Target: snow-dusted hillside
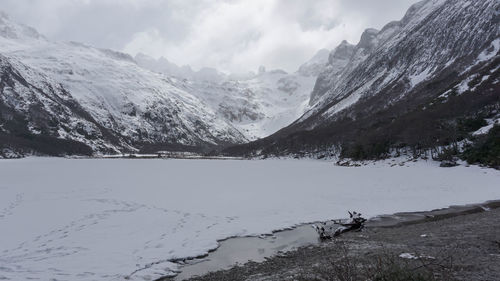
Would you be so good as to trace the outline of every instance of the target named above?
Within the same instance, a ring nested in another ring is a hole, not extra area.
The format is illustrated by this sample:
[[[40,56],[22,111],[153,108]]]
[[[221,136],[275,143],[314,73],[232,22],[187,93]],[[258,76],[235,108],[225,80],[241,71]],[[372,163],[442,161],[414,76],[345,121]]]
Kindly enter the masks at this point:
[[[250,140],[266,137],[290,124],[302,115],[307,110],[309,98],[315,84],[317,75],[324,69],[328,60],[328,50],[320,50],[311,60],[303,64],[296,73],[289,74],[281,70],[265,71],[264,67],[259,74],[237,75],[225,75],[212,69],[203,69],[197,72],[193,71],[188,67],[179,67],[163,58],[156,60],[141,54],[137,55],[135,59],[140,66],[153,71],[178,77],[176,86],[194,95],[208,104],[223,118],[237,128]]]
[[[52,42],[37,33],[34,29],[11,22],[3,13],[0,17],[0,52],[3,64],[14,66],[18,80],[9,80],[11,85],[3,85],[1,98],[4,104],[20,115],[24,115],[26,120],[38,118],[29,111],[34,92],[18,88],[35,88],[36,93],[50,100],[62,93],[88,115],[82,120],[73,120],[69,117],[60,116],[61,111],[47,111],[51,120],[50,131],[42,133],[55,137],[83,142],[99,152],[103,146],[119,149],[134,149],[146,144],[160,144],[194,146],[245,142],[246,138],[235,128],[197,97],[183,89],[178,88],[176,79],[146,70],[138,66],[132,57],[122,53],[94,48],[78,43],[62,43]],[[28,126],[31,134],[40,134],[40,129],[32,121]],[[99,126],[112,135],[103,140],[95,126]],[[51,107],[44,100],[38,98],[39,107]],[[77,113],[66,107],[68,115],[76,118]],[[75,126],[83,127],[84,133],[78,134]],[[4,71],[1,75],[8,75],[9,71]],[[29,86],[19,80],[30,82]],[[87,133],[92,136],[81,138]],[[6,84],[8,80],[2,79],[2,83]],[[10,93],[8,102],[6,93]],[[115,139],[113,144],[108,139]],[[96,124],[89,126],[88,122]]]
[[[459,75],[469,70],[477,63],[484,63],[496,56],[500,48],[500,26],[498,22],[500,14],[500,2],[496,0],[477,1],[463,0],[424,0],[412,6],[402,20],[389,23],[382,30],[368,29],[364,32],[359,43],[355,47],[345,42],[334,51],[330,57],[329,65],[320,76],[312,96],[311,102],[315,106],[299,120],[304,121],[310,118],[309,127],[321,124],[320,120],[335,118],[336,114],[349,108],[360,100],[365,99],[386,91],[394,91],[386,101],[386,106],[396,103],[408,94],[418,94],[417,87],[424,82],[434,79],[443,73],[455,72]],[[339,72],[339,61],[331,58],[340,58],[340,65],[344,65]],[[342,57],[336,54],[342,48]]]
[[[0,71],[2,75],[0,83],[0,136],[3,145],[8,144],[9,140],[6,136],[11,137],[16,146],[23,146],[23,139],[15,136],[22,134],[34,134],[31,138],[40,145],[55,140],[51,138],[45,139],[42,136],[78,141],[86,144],[98,151],[106,151],[111,152],[126,144],[108,137],[109,132],[98,124],[94,119],[85,112],[74,98],[58,83],[44,74],[33,69],[14,59],[9,59],[0,54]],[[73,153],[92,153],[81,146],[69,151]],[[0,155],[9,153],[16,154],[14,147],[8,150],[8,146],[2,147],[4,151],[0,151]]]

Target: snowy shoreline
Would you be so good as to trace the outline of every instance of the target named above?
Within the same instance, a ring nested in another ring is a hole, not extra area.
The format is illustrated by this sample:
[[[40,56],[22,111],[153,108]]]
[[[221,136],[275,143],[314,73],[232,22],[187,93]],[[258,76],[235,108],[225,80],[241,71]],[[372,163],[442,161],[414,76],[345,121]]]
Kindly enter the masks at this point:
[[[317,234],[313,229],[311,225],[318,222],[304,223],[288,229],[274,231],[272,235],[264,236],[236,237],[232,237],[218,241],[219,247],[205,255],[198,257],[193,257],[177,261],[180,265],[179,274],[172,278],[179,281],[198,276],[202,276],[208,273],[223,270],[227,270],[237,265],[242,265],[248,262],[262,262],[268,259],[297,249],[301,247],[321,244],[322,241],[318,238]],[[418,223],[429,219],[451,217],[466,214],[470,214],[491,211],[489,210],[500,208],[500,199],[481,203],[447,207],[428,211],[398,213],[375,216],[369,219],[366,226],[370,228],[391,227]],[[170,280],[170,277],[160,279]],[[241,252],[235,252],[234,248]]]
[[[221,270],[217,267],[209,268],[210,273],[206,274],[207,267],[196,268],[199,263],[188,269],[189,274],[181,274],[175,278],[164,278],[157,281],[187,280],[206,281],[229,280],[296,280],[327,279],[337,275],[335,267],[345,261],[345,253],[349,253],[349,260],[358,266],[374,266],[385,261],[392,265],[396,264],[412,272],[424,264],[428,265],[423,273],[436,276],[451,276],[461,280],[500,280],[500,269],[498,249],[498,237],[500,237],[500,203],[493,203],[473,208],[451,210],[416,214],[421,216],[415,221],[404,221],[395,225],[370,225],[362,233],[352,232],[339,237],[335,241],[302,247],[288,252],[279,253],[260,262],[244,262]],[[357,275],[350,280],[372,280],[373,273],[367,272],[362,276]],[[214,253],[207,262],[218,257]],[[454,261],[452,266],[447,262]]]
[[[10,280],[33,278],[68,280],[120,280],[134,273],[129,279],[136,280],[154,279],[177,273],[180,266],[170,261],[205,255],[228,237],[256,236],[308,222],[321,221],[345,216],[347,210],[358,210],[368,217],[384,214],[430,210],[452,205],[460,205],[500,198],[500,172],[473,166],[442,169],[435,162],[410,162],[395,167],[382,163],[354,168],[334,166],[331,162],[306,160],[258,160],[246,161],[188,160],[154,161],[142,159],[107,161],[92,159],[28,158],[0,161],[0,228],[5,231],[0,245],[1,277]]]

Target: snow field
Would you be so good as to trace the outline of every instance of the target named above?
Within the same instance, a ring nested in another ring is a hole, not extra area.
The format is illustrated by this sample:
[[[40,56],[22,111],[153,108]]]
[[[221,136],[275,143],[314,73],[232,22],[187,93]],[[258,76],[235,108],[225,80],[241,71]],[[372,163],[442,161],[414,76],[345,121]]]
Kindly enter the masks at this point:
[[[25,280],[33,277],[42,280],[121,280],[127,277],[132,280],[150,280],[173,273],[180,268],[169,260],[202,255],[217,247],[218,240],[233,236],[257,235],[303,223],[345,217],[347,210],[356,210],[368,217],[402,211],[423,211],[458,204],[476,203],[500,198],[500,172],[476,167],[438,168],[436,163],[419,162],[395,167],[383,163],[357,168],[338,167],[329,162],[303,160],[229,161],[199,160],[88,160],[45,158],[30,158],[19,160],[0,160],[0,280]]]

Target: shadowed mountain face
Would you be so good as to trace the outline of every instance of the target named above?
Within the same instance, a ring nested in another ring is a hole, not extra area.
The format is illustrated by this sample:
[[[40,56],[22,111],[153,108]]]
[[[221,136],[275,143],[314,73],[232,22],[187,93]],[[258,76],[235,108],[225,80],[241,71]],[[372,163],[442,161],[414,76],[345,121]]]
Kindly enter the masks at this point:
[[[344,42],[330,54],[329,64],[319,76],[310,100],[311,109],[293,124],[270,137],[260,141],[226,150],[231,153],[253,153],[257,151],[267,154],[307,153],[317,151],[338,150],[341,146],[344,152],[356,147],[372,150],[377,147],[384,152],[390,147],[425,147],[445,144],[461,138],[463,132],[458,130],[457,121],[477,116],[493,117],[497,114],[499,105],[500,2],[496,0],[476,1],[458,0],[426,0],[413,5],[401,21],[389,23],[381,30],[367,29],[356,46]]]

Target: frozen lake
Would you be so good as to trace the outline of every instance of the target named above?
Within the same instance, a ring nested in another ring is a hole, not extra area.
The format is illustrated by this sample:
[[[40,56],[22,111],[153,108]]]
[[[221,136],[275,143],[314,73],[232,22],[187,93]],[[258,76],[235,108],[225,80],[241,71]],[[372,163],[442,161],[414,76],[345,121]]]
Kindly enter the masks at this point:
[[[133,280],[150,280],[173,273],[179,267],[168,260],[202,255],[217,247],[217,240],[233,236],[257,235],[303,223],[344,217],[347,210],[357,210],[368,216],[407,211],[422,211],[457,204],[477,203],[500,198],[500,171],[475,167],[438,168],[436,163],[418,162],[392,168],[386,163],[356,168],[337,167],[328,162],[301,160],[231,161],[201,160],[79,160],[48,158],[30,158],[19,160],[0,160],[0,279],[13,280],[25,280],[31,278],[46,280],[123,280],[126,276]]]

